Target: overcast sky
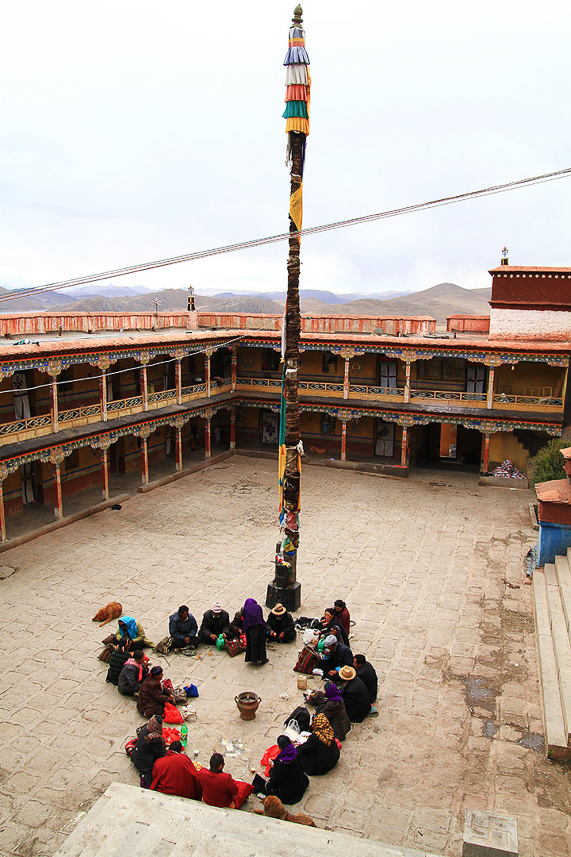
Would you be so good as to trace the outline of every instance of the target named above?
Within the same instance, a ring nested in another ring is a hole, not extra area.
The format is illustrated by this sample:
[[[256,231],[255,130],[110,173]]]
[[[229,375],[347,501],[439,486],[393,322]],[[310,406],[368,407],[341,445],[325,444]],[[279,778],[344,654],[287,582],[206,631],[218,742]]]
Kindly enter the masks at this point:
[[[24,2],[4,4],[0,40],[0,116],[0,282],[10,287],[37,285],[287,231],[289,180],[285,165],[284,60],[294,0],[195,3],[100,0],[96,2]],[[304,190],[304,226],[312,226],[430,200],[571,166],[569,93],[571,13],[568,2],[499,0],[465,4],[440,0],[393,3],[310,0],[302,4],[313,86]],[[489,286],[488,268],[498,265],[503,245],[508,244],[512,264],[571,265],[571,178],[510,193],[307,238],[302,242],[302,287],[347,292],[423,289],[447,280],[468,288]],[[286,244],[278,244],[123,278],[116,283],[160,288],[281,289],[286,287]]]

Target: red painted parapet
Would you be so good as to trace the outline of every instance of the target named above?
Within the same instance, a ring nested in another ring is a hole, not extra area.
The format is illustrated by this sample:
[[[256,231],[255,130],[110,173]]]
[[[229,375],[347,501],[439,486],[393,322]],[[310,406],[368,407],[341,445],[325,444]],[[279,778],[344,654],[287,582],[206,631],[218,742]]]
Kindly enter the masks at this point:
[[[101,313],[94,312],[58,313],[34,313],[0,314],[0,336],[32,336],[38,334],[72,332],[91,333],[103,331],[135,330],[162,330],[174,328],[198,329],[198,312],[180,311],[178,312],[150,312],[128,313],[111,312]]]
[[[436,320],[429,316],[376,316],[310,315],[304,314],[301,319],[301,331],[307,333],[372,333],[377,330],[390,335],[419,334],[434,333],[436,329]],[[198,312],[198,328],[253,330],[281,330],[283,314],[263,314]]]
[[[470,332],[489,333],[490,323],[490,315],[472,315],[456,314],[447,317],[446,322],[446,330],[449,332]]]

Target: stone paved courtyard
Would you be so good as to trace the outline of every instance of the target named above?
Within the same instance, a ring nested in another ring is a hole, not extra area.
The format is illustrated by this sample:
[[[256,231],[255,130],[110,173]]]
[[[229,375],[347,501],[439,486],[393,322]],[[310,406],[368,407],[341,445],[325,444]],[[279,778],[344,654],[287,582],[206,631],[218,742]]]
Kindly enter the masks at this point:
[[[407,481],[309,466],[303,476],[303,508],[299,574],[303,587],[302,615],[317,615],[337,597],[345,598],[355,621],[353,651],[366,653],[380,677],[379,717],[355,726],[344,745],[339,766],[325,778],[313,778],[300,808],[313,815],[318,825],[398,845],[450,855],[460,855],[464,808],[484,809],[517,816],[521,857],[567,855],[571,852],[569,768],[544,759],[530,587],[524,583],[522,556],[536,538],[529,524],[530,491],[479,488],[475,475],[444,471],[416,471]],[[104,681],[106,667],[96,659],[104,634],[90,619],[109,600],[121,600],[126,613],[138,618],[154,641],[166,635],[168,614],[185,601],[197,617],[217,599],[232,613],[251,595],[263,603],[277,537],[275,463],[236,456],[219,465],[127,502],[120,511],[107,511],[2,554],[0,558],[3,668],[0,680],[0,854],[52,855],[92,803],[112,781],[139,782],[122,747],[142,721],[133,704]],[[204,764],[214,750],[225,752],[221,740],[242,739],[245,749],[241,756],[227,756],[227,771],[245,777],[278,735],[284,718],[301,700],[294,673],[295,645],[271,649],[267,667],[252,667],[223,653],[202,651],[201,660],[172,656],[162,665],[175,683],[189,678],[199,686],[198,721],[189,728],[189,750]],[[251,688],[263,698],[255,722],[240,721],[233,696]]]

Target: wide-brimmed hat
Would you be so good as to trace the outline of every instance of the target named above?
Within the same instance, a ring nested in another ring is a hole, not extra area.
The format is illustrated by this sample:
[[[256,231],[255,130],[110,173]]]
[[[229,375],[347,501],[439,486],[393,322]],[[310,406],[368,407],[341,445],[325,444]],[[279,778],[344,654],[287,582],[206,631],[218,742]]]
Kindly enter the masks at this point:
[[[339,676],[342,680],[346,681],[350,681],[356,677],[356,671],[353,667],[347,666],[343,666],[339,671]]]
[[[280,616],[278,615],[283,615],[286,611],[285,607],[280,603],[277,603],[271,612],[275,615]]]

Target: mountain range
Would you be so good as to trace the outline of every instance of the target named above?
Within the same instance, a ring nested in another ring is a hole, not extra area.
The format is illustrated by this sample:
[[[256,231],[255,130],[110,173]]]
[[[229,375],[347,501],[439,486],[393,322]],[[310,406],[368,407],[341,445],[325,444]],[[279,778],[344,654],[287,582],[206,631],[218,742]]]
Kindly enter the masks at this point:
[[[368,295],[354,294],[337,295],[329,291],[300,289],[302,314],[325,315],[426,315],[434,317],[441,325],[447,316],[456,313],[489,315],[490,288],[466,289],[451,283],[441,283],[428,289],[417,292],[400,292],[392,291]],[[143,287],[119,287],[112,286],[90,286],[80,288],[81,297],[77,299],[77,293],[49,292],[30,297],[18,297],[18,292],[0,287],[0,296],[13,295],[13,300],[0,302],[0,313],[53,311],[76,312],[129,312],[152,311],[157,300],[159,312],[186,309],[188,294],[186,289],[168,289],[150,292]],[[195,294],[195,304],[198,311],[265,313],[274,313],[283,311],[285,292],[249,293],[227,291],[213,295]]]

